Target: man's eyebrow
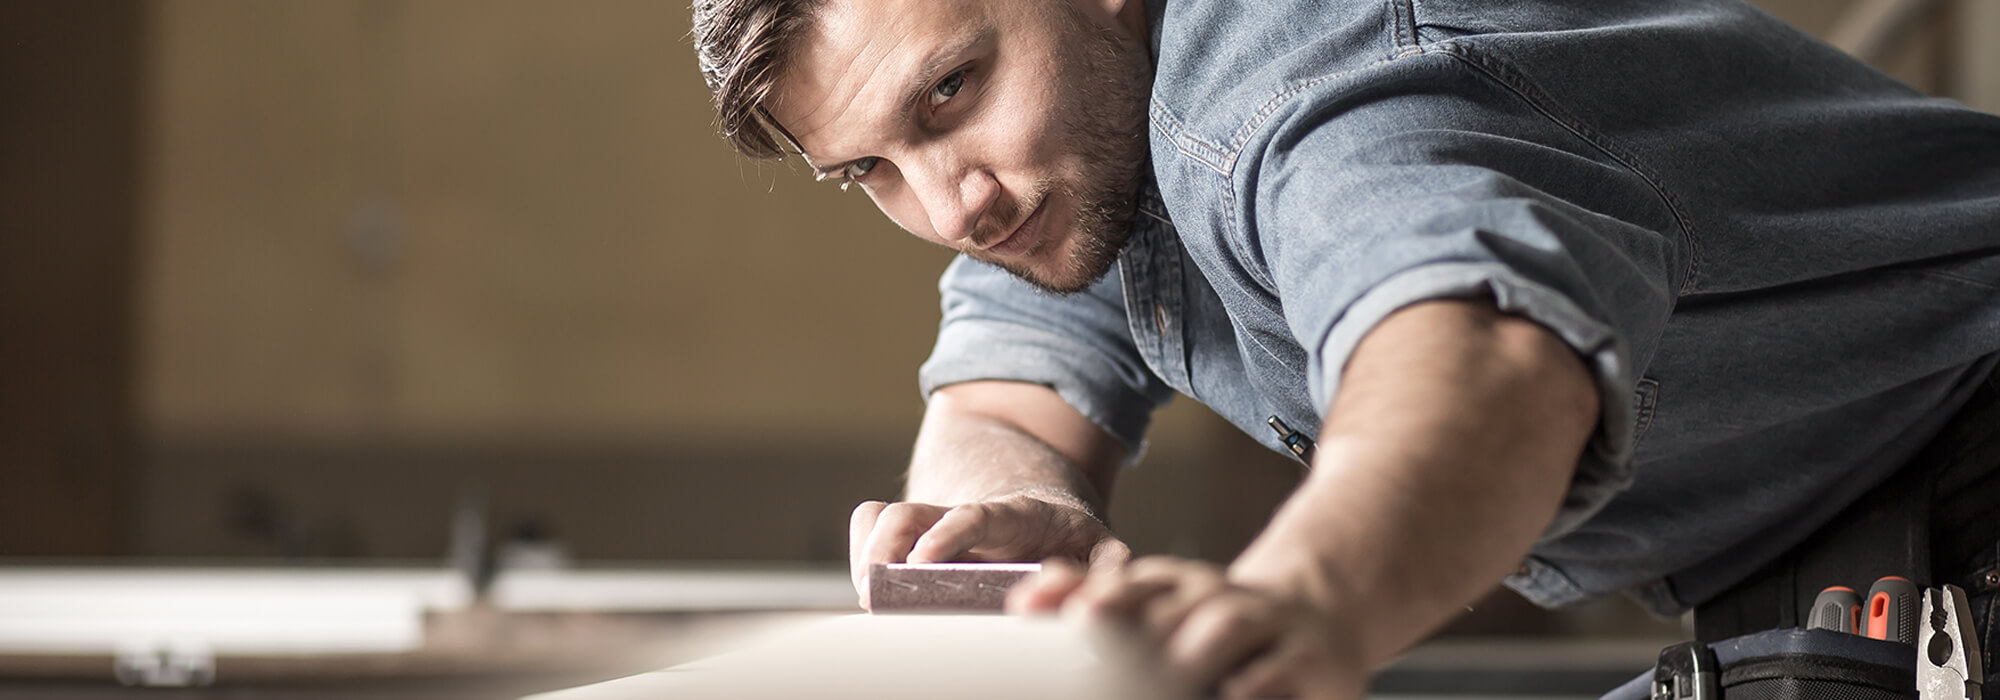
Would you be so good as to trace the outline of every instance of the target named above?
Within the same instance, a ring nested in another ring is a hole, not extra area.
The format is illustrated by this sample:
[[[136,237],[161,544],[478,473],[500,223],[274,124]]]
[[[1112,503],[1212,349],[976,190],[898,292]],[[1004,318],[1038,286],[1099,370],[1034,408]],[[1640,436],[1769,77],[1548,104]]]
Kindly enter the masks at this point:
[[[967,51],[989,40],[993,36],[990,28],[977,31],[964,32],[933,50],[923,64],[918,68],[904,93],[905,97],[900,103],[898,113],[906,118],[918,100],[924,96],[938,78],[938,74]],[[846,169],[860,159],[823,166],[814,166],[813,177],[817,180],[825,180],[842,176]],[[800,155],[810,164],[811,160],[801,148]]]
[[[916,102],[923,97],[936,81],[939,73],[970,49],[988,40],[991,36],[991,30],[981,30],[962,33],[932,52],[910,82],[901,105],[901,113],[907,115]]]

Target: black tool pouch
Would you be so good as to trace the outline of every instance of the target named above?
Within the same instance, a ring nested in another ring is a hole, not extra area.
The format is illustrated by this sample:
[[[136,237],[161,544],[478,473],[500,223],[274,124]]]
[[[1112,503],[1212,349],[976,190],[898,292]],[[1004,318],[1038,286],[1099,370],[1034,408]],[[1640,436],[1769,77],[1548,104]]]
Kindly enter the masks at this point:
[[[1659,667],[1604,695],[1601,700],[1893,700],[1918,698],[1915,679],[1916,658],[1913,646],[1825,630],[1781,629],[1747,635],[1711,644],[1691,642],[1664,649]]]

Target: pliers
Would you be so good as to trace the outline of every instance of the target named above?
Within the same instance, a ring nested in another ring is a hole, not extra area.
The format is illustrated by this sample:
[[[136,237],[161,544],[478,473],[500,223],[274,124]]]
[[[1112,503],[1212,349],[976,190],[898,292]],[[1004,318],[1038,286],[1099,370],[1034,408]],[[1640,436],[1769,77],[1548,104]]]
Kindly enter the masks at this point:
[[[1983,659],[1971,620],[1967,599],[1963,590],[1955,586],[1946,585],[1939,588],[1928,588],[1923,591],[1923,604],[1918,641],[1917,684],[1920,700],[1981,700],[1981,686],[1984,679]]]

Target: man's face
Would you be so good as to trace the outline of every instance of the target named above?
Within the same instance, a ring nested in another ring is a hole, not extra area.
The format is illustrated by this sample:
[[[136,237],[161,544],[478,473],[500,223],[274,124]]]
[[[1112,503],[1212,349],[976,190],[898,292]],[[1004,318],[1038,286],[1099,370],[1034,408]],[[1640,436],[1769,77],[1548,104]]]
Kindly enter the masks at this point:
[[[1046,290],[1067,294],[1085,288],[1106,273],[1129,238],[1139,174],[1146,156],[1145,111],[1150,70],[1143,45],[1114,24],[1101,0],[827,0],[814,28],[776,86],[768,111],[791,134],[821,178],[853,179],[895,223],[919,237],[1000,266]]]

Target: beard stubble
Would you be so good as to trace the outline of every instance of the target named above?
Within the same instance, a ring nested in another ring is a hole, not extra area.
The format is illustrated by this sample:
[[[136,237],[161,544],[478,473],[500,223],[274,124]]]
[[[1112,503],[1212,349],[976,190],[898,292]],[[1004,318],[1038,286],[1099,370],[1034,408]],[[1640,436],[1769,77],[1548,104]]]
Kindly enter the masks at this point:
[[[1075,78],[1061,88],[1058,146],[1062,153],[1075,154],[1082,165],[1074,180],[1051,178],[1038,183],[1024,204],[1013,205],[1026,214],[1045,204],[1047,196],[1061,195],[1074,204],[1069,249],[1061,259],[1051,261],[1053,269],[1038,268],[1031,262],[1047,256],[1049,247],[1063,243],[1045,238],[1024,254],[1025,260],[988,260],[1045,292],[1066,296],[1087,289],[1105,276],[1130,241],[1141,170],[1147,162],[1146,111],[1150,82],[1150,63],[1145,51],[1109,28],[1100,27],[1067,2],[1057,2],[1066,16],[1054,18],[1065,29],[1057,64],[1072,67]],[[995,217],[1002,221],[1017,221],[1018,215]]]

